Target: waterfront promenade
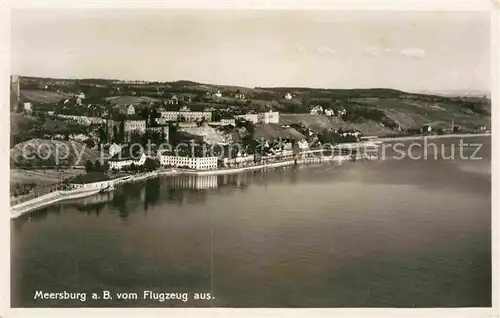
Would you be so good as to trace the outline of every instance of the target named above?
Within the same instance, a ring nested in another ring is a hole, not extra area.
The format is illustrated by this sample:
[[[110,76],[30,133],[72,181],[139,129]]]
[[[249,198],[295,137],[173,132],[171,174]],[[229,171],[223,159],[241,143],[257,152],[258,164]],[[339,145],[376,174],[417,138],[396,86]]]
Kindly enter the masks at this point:
[[[344,161],[353,160],[352,156],[334,156],[330,157],[311,157],[299,158],[295,160],[284,160],[258,164],[250,164],[245,166],[230,168],[221,168],[212,170],[200,171],[176,168],[170,169],[161,169],[156,171],[125,176],[117,178],[113,181],[113,185],[117,185],[125,183],[143,181],[152,178],[163,176],[192,175],[204,176],[211,175],[221,175],[243,173],[243,172],[267,169],[271,169],[301,164],[305,164],[335,162],[340,163]],[[21,215],[57,202],[71,199],[80,198],[92,195],[101,190],[101,189],[93,192],[89,191],[55,191],[21,203],[16,205],[11,206],[11,218],[16,218]],[[376,159],[375,157],[357,158],[357,160],[364,159]]]

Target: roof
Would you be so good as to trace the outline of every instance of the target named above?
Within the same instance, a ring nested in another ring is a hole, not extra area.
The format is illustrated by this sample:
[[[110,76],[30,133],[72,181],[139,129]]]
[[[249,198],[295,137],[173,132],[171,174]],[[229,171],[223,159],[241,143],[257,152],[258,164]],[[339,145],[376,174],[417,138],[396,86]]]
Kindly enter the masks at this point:
[[[103,173],[99,172],[93,172],[89,173],[77,176],[71,179],[70,178],[70,183],[77,184],[85,184],[110,180],[110,177]]]

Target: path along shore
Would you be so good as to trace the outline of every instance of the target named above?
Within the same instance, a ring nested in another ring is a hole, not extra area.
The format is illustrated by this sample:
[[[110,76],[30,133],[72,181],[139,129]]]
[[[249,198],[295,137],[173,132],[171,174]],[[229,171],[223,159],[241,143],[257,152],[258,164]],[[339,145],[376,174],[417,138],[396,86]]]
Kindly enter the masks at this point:
[[[383,142],[398,141],[403,141],[431,139],[457,138],[461,138],[482,137],[486,137],[491,136],[491,133],[476,133],[474,134],[455,134],[439,135],[417,136],[394,137],[379,138],[375,138],[370,141],[378,142],[377,141]]]
[[[206,171],[199,171],[184,169],[176,169],[162,170],[134,175],[130,175],[115,179],[112,185],[117,185],[132,182],[141,181],[162,176],[193,175],[202,176],[235,174],[250,171],[283,167],[298,164],[323,163],[326,162],[336,162],[340,163],[346,161],[352,160],[352,156],[334,156],[320,158],[313,157],[294,160],[289,160],[249,166],[233,168],[224,168]],[[94,195],[103,189],[92,190],[79,190],[55,191],[21,203],[16,205],[11,206],[11,218],[16,218],[21,215],[61,201],[85,197]],[[377,159],[374,157],[370,157],[362,159]],[[363,158],[357,158],[358,160]]]

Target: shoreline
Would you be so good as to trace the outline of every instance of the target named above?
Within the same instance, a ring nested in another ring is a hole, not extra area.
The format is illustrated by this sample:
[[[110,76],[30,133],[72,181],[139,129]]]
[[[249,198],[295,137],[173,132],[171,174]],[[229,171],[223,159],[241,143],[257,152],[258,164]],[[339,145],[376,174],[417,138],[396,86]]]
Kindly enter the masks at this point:
[[[163,176],[171,176],[186,175],[203,176],[226,175],[241,173],[251,171],[270,169],[295,165],[318,163],[337,162],[339,163],[352,160],[351,156],[320,157],[312,157],[293,160],[289,160],[249,166],[230,168],[219,168],[214,170],[198,171],[194,170],[173,168],[168,170],[160,170],[132,175],[134,174],[116,178],[113,182],[113,186],[131,182],[137,182]],[[81,190],[57,191],[46,194],[30,200],[25,201],[16,205],[11,205],[10,209],[11,219],[17,218],[19,216],[61,201],[91,196],[103,189],[96,190]],[[491,133],[478,133],[474,134],[458,134],[418,136],[375,138],[369,141],[378,143],[397,141],[422,140],[431,139],[485,137],[491,136]],[[361,157],[357,156],[356,160],[373,160],[379,158],[371,157]]]
[[[128,183],[142,181],[163,176],[175,176],[184,175],[207,176],[236,174],[250,171],[270,169],[302,164],[334,162],[343,163],[341,162],[352,160],[352,156],[334,156],[336,157],[318,158],[305,158],[296,160],[290,160],[243,167],[231,168],[226,168],[204,171],[199,171],[184,169],[179,169],[175,168],[168,170],[163,170],[125,176],[115,179],[112,186]],[[22,215],[47,206],[63,201],[91,196],[103,190],[104,189],[95,189],[93,190],[77,190],[57,191],[46,194],[10,207],[11,219],[14,219]],[[373,157],[367,158],[359,158],[358,156],[357,160],[373,160]]]
[[[485,137],[492,136],[492,134],[490,133],[475,133],[471,134],[455,134],[439,135],[417,136],[410,136],[394,137],[390,137],[374,138],[370,141],[379,142],[402,141],[417,140],[434,139],[457,138],[464,138],[481,137]]]

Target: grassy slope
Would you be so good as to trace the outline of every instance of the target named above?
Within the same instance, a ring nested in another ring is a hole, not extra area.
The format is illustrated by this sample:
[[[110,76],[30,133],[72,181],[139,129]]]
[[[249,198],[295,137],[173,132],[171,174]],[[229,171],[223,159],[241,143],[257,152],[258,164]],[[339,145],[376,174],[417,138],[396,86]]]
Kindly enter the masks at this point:
[[[27,90],[23,89],[21,92],[21,99],[24,100],[36,103],[55,103],[63,99],[67,98],[71,96],[70,94],[59,93],[51,91],[43,90]]]
[[[58,154],[59,158],[67,158],[73,165],[84,166],[87,160],[95,161],[100,159],[100,151],[90,149],[84,145],[76,142],[62,141],[39,139],[34,139],[18,144],[10,150],[10,157],[12,161],[19,162],[21,157],[21,156],[29,154],[33,152],[45,156],[50,153],[53,158]],[[84,149],[80,161],[78,161],[79,156]],[[65,152],[69,149],[69,153]]]

